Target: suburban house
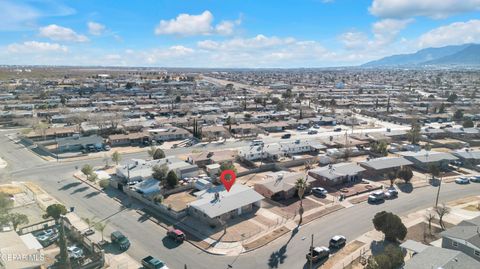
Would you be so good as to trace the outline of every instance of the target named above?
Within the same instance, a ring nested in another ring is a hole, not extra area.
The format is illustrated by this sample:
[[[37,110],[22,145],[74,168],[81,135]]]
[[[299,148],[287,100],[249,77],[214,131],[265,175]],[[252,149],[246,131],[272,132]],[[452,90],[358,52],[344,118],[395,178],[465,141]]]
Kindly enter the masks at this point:
[[[295,186],[296,182],[299,178],[305,178],[305,173],[297,172],[292,172],[280,171],[266,174],[262,181],[254,185],[254,190],[259,193],[263,196],[271,199],[276,201],[279,200],[283,200],[291,198],[295,196],[297,192],[297,190]],[[315,179],[308,177],[307,182],[308,187]]]
[[[254,136],[258,135],[259,131],[259,129],[254,124],[250,124],[246,123],[245,124],[233,125],[231,127],[231,131],[233,135],[240,136],[240,137],[247,136]]]
[[[401,155],[406,159],[412,162],[414,166],[425,171],[428,170],[430,165],[436,165],[443,169],[445,169],[451,161],[459,160],[458,158],[449,153],[421,150],[423,151],[414,152],[410,151],[404,152],[398,152],[397,154]]]
[[[144,132],[136,132],[138,133],[121,134],[117,134],[108,136],[108,142],[112,147],[123,146],[138,145],[142,145],[145,141],[149,141],[150,137],[148,133]]]
[[[285,154],[281,147],[279,143],[271,143],[271,144],[252,146],[247,146],[240,149],[237,156],[246,160],[252,161],[264,159],[268,159],[277,160],[281,157],[285,155]]]
[[[457,226],[450,228],[445,231],[441,233],[442,237],[442,247],[447,249],[458,250],[480,262],[480,217],[478,217],[468,221],[464,221],[460,222]]]
[[[346,163],[340,163],[317,168],[313,169],[308,172],[308,175],[316,179],[315,185],[326,186],[326,187],[339,185],[345,183],[354,183],[360,181],[362,178],[362,173],[366,170],[360,166],[356,164],[351,162]]]
[[[157,141],[164,141],[181,140],[188,139],[186,138],[192,137],[191,133],[184,129],[175,127],[167,127],[169,128],[156,129],[152,129],[148,130],[148,132],[151,138]]]
[[[168,167],[168,170],[173,170],[179,178],[192,177],[196,176],[201,172],[197,166],[181,160],[173,156],[161,159],[155,160],[132,159],[125,164],[116,168],[116,174],[121,178],[129,182],[134,181],[142,181],[147,179],[152,178],[152,170],[155,165],[159,165],[160,166],[164,164]]]
[[[222,126],[204,126],[206,127],[202,127],[201,131],[202,133],[202,137],[209,138],[229,138],[230,136],[230,134],[226,128]]]
[[[479,262],[465,254],[460,251],[456,250],[442,248],[431,246],[427,246],[425,249],[413,255],[411,259],[407,260],[402,268],[405,269],[419,269],[458,268],[480,268],[480,262]]]
[[[466,150],[462,151],[456,151],[452,154],[459,158],[459,160],[463,162],[463,163],[467,168],[480,169],[476,166],[480,164],[480,151],[468,150],[469,151]]]
[[[264,123],[259,125],[261,128],[268,132],[281,132],[288,128],[288,124],[284,122],[279,122],[271,121],[273,122]]]
[[[48,140],[50,140],[58,138],[69,137],[73,136],[78,133],[75,127],[59,127],[57,128],[51,128],[41,129],[34,131],[32,131],[26,134],[25,137],[33,141]]]
[[[233,150],[223,150],[219,151],[211,151],[213,152],[206,151],[199,153],[193,153],[186,158],[189,163],[197,165],[199,167],[203,168],[208,165],[216,163],[220,164],[226,162],[233,162],[237,156],[237,152]]]
[[[98,148],[103,146],[103,138],[99,136],[95,135],[88,136],[84,136],[80,137],[79,135],[71,137],[56,139],[57,143],[57,152],[79,151],[86,148],[91,145]]]
[[[241,184],[234,184],[228,193],[223,186],[218,186],[205,190],[194,193],[197,198],[197,200],[189,204],[188,210],[189,214],[211,225],[220,226],[224,224],[228,220],[249,212],[255,211],[257,209],[261,206],[261,201],[264,197],[251,188]]]
[[[376,178],[385,176],[387,173],[392,172],[398,171],[400,169],[404,166],[409,166],[413,164],[413,163],[406,159],[402,157],[383,157],[381,158],[372,159],[360,162],[359,165],[366,169],[364,175],[370,178]]]

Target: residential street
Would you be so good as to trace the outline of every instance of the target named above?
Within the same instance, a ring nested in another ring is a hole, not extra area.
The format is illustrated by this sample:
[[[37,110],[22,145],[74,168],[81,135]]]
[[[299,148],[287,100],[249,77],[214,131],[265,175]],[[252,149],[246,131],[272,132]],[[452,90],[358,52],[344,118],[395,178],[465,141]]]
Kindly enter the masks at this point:
[[[117,201],[74,179],[71,175],[75,168],[87,163],[92,164],[102,164],[102,159],[63,163],[45,162],[19,145],[14,144],[3,135],[0,139],[1,148],[0,157],[13,164],[0,172],[2,176],[2,182],[11,180],[24,181],[31,181],[39,185],[56,198],[64,203],[67,207],[74,206],[77,214],[82,217],[90,217],[95,216],[99,219],[108,218],[109,222],[105,234],[117,229],[122,231],[132,240],[132,247],[127,251],[131,256],[138,260],[149,254],[154,255],[166,261],[170,268],[183,268],[185,263],[190,268],[228,268],[229,263],[233,268],[301,268],[305,263],[305,254],[310,243],[310,235],[315,234],[315,245],[327,245],[330,237],[336,234],[342,234],[351,240],[372,229],[371,219],[376,212],[386,210],[402,215],[433,205],[436,192],[436,188],[430,187],[416,189],[410,194],[401,193],[399,198],[379,205],[371,205],[363,203],[338,211],[312,222],[304,227],[291,237],[287,235],[258,250],[235,257],[219,256],[210,255],[187,243],[177,246],[172,246],[168,240],[162,241],[165,236],[165,230],[152,222],[144,219],[132,209],[124,209]],[[442,185],[440,201],[448,201],[480,193],[480,184],[458,185],[451,183]],[[113,190],[109,195],[120,195]]]

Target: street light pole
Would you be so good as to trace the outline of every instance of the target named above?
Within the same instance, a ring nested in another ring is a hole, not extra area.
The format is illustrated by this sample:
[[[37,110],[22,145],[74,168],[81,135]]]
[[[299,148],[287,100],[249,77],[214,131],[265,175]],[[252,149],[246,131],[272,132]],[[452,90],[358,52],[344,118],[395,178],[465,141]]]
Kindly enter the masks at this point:
[[[311,238],[310,254],[310,259],[309,268],[312,269],[313,267],[313,244],[314,236],[312,233]]]
[[[442,183],[443,179],[444,178],[440,177],[440,181],[437,192],[435,204],[435,207],[439,206],[438,205],[439,196]]]

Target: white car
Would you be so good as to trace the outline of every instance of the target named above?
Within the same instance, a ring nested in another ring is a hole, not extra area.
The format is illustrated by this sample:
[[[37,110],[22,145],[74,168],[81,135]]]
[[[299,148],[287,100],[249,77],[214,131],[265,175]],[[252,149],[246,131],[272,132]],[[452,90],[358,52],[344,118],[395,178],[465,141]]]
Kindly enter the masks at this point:
[[[328,193],[329,192],[325,189],[321,187],[313,187],[312,190],[313,193],[321,196],[326,196]]]
[[[470,182],[469,178],[465,177],[460,177],[456,179],[455,178],[455,183],[460,184],[469,184]]]
[[[83,250],[80,248],[74,245],[67,247],[68,254],[70,258],[74,258],[75,259],[83,257]]]
[[[469,178],[471,182],[480,183],[480,176],[478,175],[474,176],[473,176]]]

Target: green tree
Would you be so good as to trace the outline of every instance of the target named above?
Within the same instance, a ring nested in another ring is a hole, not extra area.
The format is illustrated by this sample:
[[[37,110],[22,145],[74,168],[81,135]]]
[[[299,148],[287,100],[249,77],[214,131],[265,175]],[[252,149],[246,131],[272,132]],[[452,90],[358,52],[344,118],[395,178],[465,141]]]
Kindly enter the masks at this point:
[[[93,167],[91,165],[87,164],[85,165],[81,168],[81,172],[87,177],[87,181],[88,179],[89,181],[92,176],[94,172],[93,171]]]
[[[420,125],[416,122],[413,122],[411,126],[411,129],[407,131],[407,136],[411,144],[418,144],[421,134],[421,129]]]
[[[387,174],[387,178],[388,178],[390,182],[390,186],[393,186],[395,182],[395,181],[397,178],[397,173],[394,172],[396,171],[392,171],[388,173]]]
[[[442,114],[445,113],[446,109],[446,107],[444,103],[441,103],[441,104],[439,108],[438,113]]]
[[[373,143],[371,147],[371,151],[375,153],[379,154],[383,156],[387,156],[388,154],[388,149],[387,151],[388,145],[388,144],[386,141],[382,140],[383,141],[375,142]]]
[[[474,127],[474,122],[470,119],[466,119],[463,123],[463,127],[466,128],[470,128]]]
[[[303,219],[304,208],[303,207],[303,197],[307,188],[307,181],[303,178],[299,178],[295,183],[295,187],[297,191],[298,196],[300,200],[300,207],[299,211],[300,215],[300,219],[299,223],[302,223]]]
[[[397,240],[403,240],[407,233],[407,229],[398,216],[390,212],[382,211],[375,214],[373,219],[373,223],[376,230],[382,232],[385,236],[385,240],[392,242],[397,242]]]
[[[177,95],[175,99],[175,100],[176,103],[180,103],[181,101],[181,96],[179,95]]]
[[[398,172],[398,174],[397,176],[405,181],[405,183],[409,183],[413,176],[413,172],[411,168],[407,166],[403,166]]]
[[[28,224],[29,222],[28,216],[24,214],[18,213],[11,213],[7,215],[12,224],[15,230],[21,225]]]
[[[5,193],[1,192],[0,193],[0,213],[5,212],[8,210],[12,207],[14,203],[12,199],[10,199],[9,195]]]
[[[114,151],[116,152],[113,152],[112,157],[111,157],[113,162],[115,162],[118,167],[118,164],[121,160],[122,159],[120,153],[118,151]]]
[[[220,166],[220,172],[222,172],[226,170],[231,170],[235,172],[236,174],[237,170],[233,163],[228,161],[226,162],[222,162]]]
[[[168,173],[168,166],[165,164],[161,164],[163,165],[157,165],[153,166],[152,171],[152,177],[157,180],[161,182],[165,179]]]
[[[453,118],[457,120],[461,120],[462,119],[464,115],[463,110],[459,109],[460,110],[456,110],[453,116]]]
[[[173,188],[177,185],[179,181],[177,176],[175,172],[172,169],[170,172],[169,170],[166,180],[167,184],[172,188]]]
[[[434,179],[440,175],[440,170],[438,166],[439,165],[431,164],[428,169],[430,174],[432,175],[432,179]]]
[[[448,96],[447,101],[451,103],[455,102],[458,98],[458,97],[455,93],[451,93],[449,97]]]
[[[397,269],[401,267],[404,263],[404,257],[401,248],[393,244],[389,244],[384,248],[383,252],[374,256],[369,259],[366,269]]]
[[[165,154],[163,150],[159,148],[156,148],[152,156],[153,159],[156,160],[165,158]]]
[[[99,181],[99,185],[102,189],[106,189],[109,185],[110,183],[108,179],[103,179]]]
[[[103,223],[102,222],[98,222],[94,223],[94,228],[100,232],[101,233],[102,241],[104,240],[104,232],[107,225],[108,221],[107,221]]]
[[[59,262],[61,268],[65,268],[67,269],[71,268],[70,261],[67,250],[67,244],[65,236],[65,232],[62,217],[64,215],[67,213],[65,206],[60,204],[53,204],[48,206],[46,210],[46,214],[42,217],[47,218],[52,217],[56,223],[59,228],[59,240],[60,254],[60,258]]]

